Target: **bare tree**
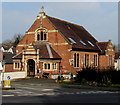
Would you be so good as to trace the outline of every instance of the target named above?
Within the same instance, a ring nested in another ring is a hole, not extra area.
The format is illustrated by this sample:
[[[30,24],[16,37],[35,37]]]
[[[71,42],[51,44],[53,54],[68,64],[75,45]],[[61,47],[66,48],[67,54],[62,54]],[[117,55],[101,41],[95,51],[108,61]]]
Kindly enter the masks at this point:
[[[11,40],[5,40],[4,42],[3,40],[2,46],[7,50],[13,45],[13,41]]]
[[[13,46],[16,47],[18,43],[22,40],[23,36],[22,34],[17,34],[15,35],[14,35],[13,39],[14,43],[13,41]]]
[[[117,45],[113,45],[113,48],[115,52],[118,52],[118,46]]]
[[[15,48],[17,45],[21,40],[23,36],[22,34],[15,34],[12,39],[13,40],[7,40],[3,41],[2,45],[7,51],[10,47],[14,46]]]

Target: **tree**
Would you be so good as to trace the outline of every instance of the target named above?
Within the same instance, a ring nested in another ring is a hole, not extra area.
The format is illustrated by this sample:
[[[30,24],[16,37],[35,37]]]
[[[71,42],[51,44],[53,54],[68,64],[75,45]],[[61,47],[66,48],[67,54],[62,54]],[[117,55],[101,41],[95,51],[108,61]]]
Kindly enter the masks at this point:
[[[13,45],[13,41],[11,40],[6,40],[4,42],[3,40],[2,46],[5,47],[3,48],[7,50]]]
[[[115,52],[118,52],[118,46],[117,45],[113,45],[113,48]]]
[[[14,47],[18,46],[17,45],[21,40],[23,36],[22,34],[15,34],[12,39],[13,40],[6,40],[2,42],[2,46],[7,50],[11,47],[13,46]]]
[[[13,42],[14,40],[13,45],[15,47],[16,47],[18,43],[22,40],[23,36],[24,35],[19,34],[15,34],[17,35],[14,35]]]

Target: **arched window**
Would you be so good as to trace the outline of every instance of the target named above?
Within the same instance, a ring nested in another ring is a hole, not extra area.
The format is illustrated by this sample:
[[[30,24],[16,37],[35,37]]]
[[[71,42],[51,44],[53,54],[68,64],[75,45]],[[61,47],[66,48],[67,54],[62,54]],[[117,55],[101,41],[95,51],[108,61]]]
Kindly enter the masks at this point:
[[[40,35],[38,33],[37,38],[38,42],[40,39]]]
[[[77,67],[79,67],[79,54],[77,54],[77,59],[76,57],[77,61]]]
[[[80,60],[79,53],[76,54],[75,52],[74,57],[74,67],[79,67],[80,65]]]
[[[44,35],[44,40],[47,40],[47,36],[45,32]]]
[[[74,55],[74,67],[76,67],[76,52]]]
[[[45,30],[39,30],[37,33],[37,41],[47,41],[47,34]]]
[[[89,66],[89,62],[90,58],[89,60],[89,54],[85,54],[85,66]]]
[[[40,33],[41,37],[41,40],[43,40],[44,36],[44,34],[42,30]]]

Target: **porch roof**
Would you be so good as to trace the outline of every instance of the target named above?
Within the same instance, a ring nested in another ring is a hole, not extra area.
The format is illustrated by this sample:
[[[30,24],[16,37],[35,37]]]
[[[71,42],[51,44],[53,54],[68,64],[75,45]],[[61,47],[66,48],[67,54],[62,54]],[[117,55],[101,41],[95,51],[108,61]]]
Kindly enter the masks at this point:
[[[35,50],[36,50],[36,54],[37,54],[37,50],[39,50],[39,58],[42,59],[61,59],[61,58],[58,53],[55,52],[55,51],[49,44],[45,43],[38,43],[40,44],[36,43],[34,43],[32,44]],[[13,57],[13,59],[22,59],[22,53],[23,51]],[[26,52],[26,48],[24,51],[25,52]],[[27,55],[29,55],[28,53]],[[24,54],[25,54],[25,53],[24,52]],[[30,55],[31,55],[31,54],[30,53]]]
[[[34,43],[33,45],[36,50],[39,49],[39,58],[42,59],[44,58],[49,59],[61,59],[60,55],[57,53],[56,52],[49,44],[45,43],[41,43],[37,44],[39,43]]]

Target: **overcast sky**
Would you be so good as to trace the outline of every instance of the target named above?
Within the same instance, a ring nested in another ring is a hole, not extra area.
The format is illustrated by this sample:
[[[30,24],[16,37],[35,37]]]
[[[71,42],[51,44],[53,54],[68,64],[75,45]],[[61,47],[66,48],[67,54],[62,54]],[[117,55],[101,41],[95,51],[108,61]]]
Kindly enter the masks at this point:
[[[116,2],[72,2],[73,3],[68,2],[58,3],[60,2],[53,3],[55,2],[40,2],[36,3],[30,2],[3,2],[2,5],[2,38],[3,40],[12,39],[12,37],[16,34],[26,34],[24,33],[28,30],[35,20],[37,15],[39,14],[41,6],[44,6],[46,14],[50,16],[54,17],[70,22],[83,26],[87,31],[99,41],[107,41],[110,39],[112,40],[113,44],[117,44],[118,42],[118,3]]]

